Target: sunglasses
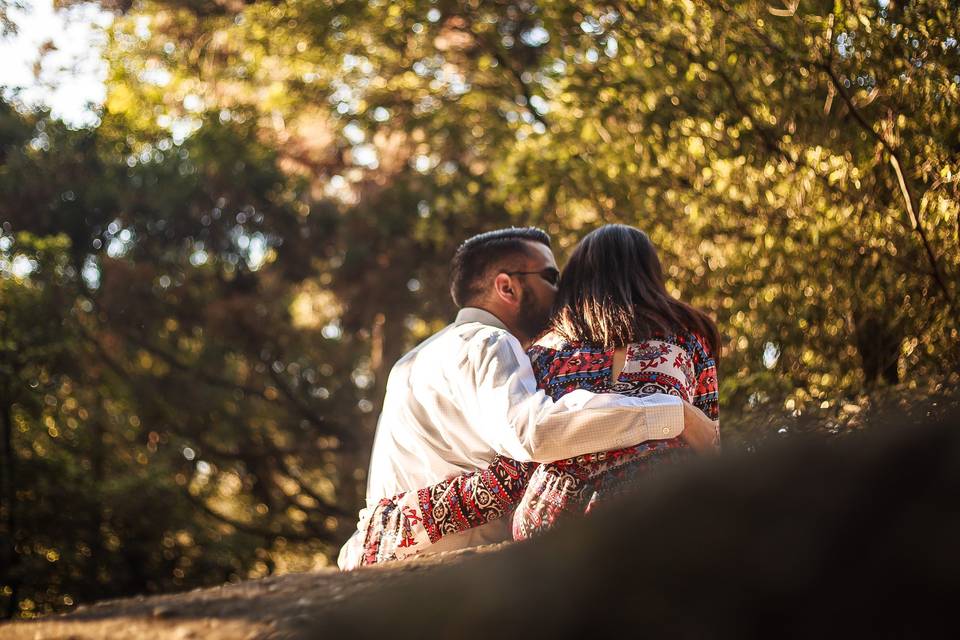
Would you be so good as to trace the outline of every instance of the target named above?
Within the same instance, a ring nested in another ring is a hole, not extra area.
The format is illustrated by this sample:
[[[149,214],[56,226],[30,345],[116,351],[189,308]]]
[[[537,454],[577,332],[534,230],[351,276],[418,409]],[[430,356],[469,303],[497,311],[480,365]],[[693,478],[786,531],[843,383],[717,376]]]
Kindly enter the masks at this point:
[[[539,271],[525,271],[501,272],[509,276],[520,275],[537,275],[552,286],[556,287],[558,285],[560,277],[560,272],[555,268],[549,267]]]

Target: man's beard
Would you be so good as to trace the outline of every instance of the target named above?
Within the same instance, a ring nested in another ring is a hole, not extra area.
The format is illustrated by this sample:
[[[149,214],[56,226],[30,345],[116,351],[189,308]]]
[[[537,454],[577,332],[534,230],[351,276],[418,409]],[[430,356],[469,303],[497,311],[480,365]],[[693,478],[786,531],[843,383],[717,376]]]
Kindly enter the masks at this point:
[[[550,308],[532,295],[529,295],[524,297],[521,303],[517,319],[517,323],[521,331],[531,339],[537,338],[547,327],[550,317]]]

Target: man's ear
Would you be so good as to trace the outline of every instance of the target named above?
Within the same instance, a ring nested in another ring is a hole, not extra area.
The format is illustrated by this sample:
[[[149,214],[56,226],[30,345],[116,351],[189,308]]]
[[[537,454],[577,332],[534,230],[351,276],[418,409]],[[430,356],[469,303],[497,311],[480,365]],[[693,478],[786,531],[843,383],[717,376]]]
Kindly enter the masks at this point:
[[[499,273],[494,280],[494,292],[497,298],[508,304],[516,304],[519,300],[519,292],[510,277],[504,273]]]

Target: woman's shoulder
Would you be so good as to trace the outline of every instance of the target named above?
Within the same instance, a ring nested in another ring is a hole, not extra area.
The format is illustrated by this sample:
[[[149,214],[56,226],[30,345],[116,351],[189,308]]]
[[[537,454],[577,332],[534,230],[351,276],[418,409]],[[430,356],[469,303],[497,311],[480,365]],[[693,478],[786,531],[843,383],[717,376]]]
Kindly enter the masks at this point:
[[[557,333],[550,331],[540,336],[530,348],[530,350],[547,351],[554,351],[554,352],[562,350],[568,343]]]
[[[584,356],[592,356],[612,351],[612,349],[599,345],[583,342],[570,341],[554,333],[547,333],[539,338],[527,351],[528,355],[532,358],[546,358],[554,361],[579,360]]]
[[[541,384],[557,384],[567,380],[571,376],[580,379],[595,373],[599,376],[604,367],[609,365],[609,355],[612,350],[599,346],[585,343],[568,341],[556,334],[546,334],[540,338],[528,349],[527,353],[533,365],[534,373]]]

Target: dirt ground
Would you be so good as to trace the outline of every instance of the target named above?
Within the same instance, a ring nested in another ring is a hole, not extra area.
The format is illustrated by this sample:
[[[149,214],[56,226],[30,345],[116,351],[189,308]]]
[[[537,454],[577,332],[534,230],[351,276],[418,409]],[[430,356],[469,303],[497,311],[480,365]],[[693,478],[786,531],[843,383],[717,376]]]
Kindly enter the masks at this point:
[[[176,594],[111,600],[79,607],[71,613],[37,620],[0,625],[0,640],[278,640],[297,636],[302,628],[310,626],[332,608],[371,589],[388,587],[394,580],[430,571],[441,565],[448,566],[458,564],[468,557],[494,552],[503,545],[493,545],[475,550],[443,553],[385,566],[364,568],[353,572],[342,572],[332,569],[273,577]]]

